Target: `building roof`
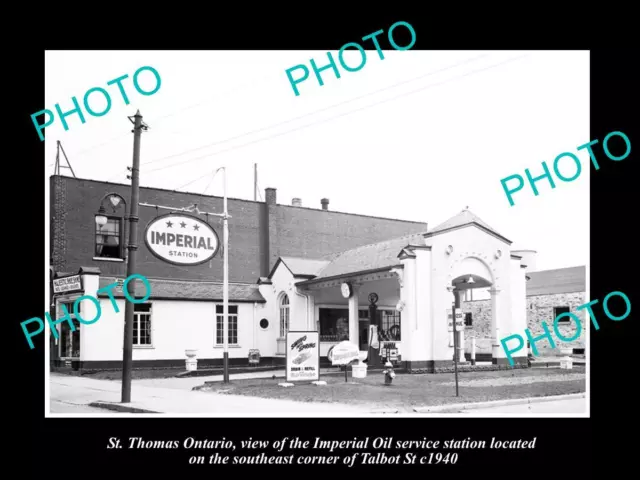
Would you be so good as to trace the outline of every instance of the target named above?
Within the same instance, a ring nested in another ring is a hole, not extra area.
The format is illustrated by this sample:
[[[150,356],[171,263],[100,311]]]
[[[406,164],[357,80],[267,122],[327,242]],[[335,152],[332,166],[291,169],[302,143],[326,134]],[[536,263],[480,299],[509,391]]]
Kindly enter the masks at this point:
[[[223,284],[216,282],[188,281],[156,279],[148,278],[151,289],[151,300],[194,300],[223,301]],[[260,294],[257,284],[247,284],[229,283],[229,302],[247,302],[266,303],[265,298]],[[146,287],[139,278],[136,284],[135,295],[138,299],[146,295]],[[113,277],[100,277],[99,288],[103,288],[111,284],[116,283],[118,279]],[[122,289],[115,288],[111,290],[115,298],[125,298]],[[107,292],[102,292],[97,295],[102,298],[108,297]]]
[[[312,278],[318,275],[322,269],[326,267],[331,262],[328,260],[308,259],[296,257],[280,257],[278,261],[272,270],[274,272],[281,260],[284,263],[294,276],[301,277],[307,277]]]
[[[373,270],[389,267],[400,266],[401,263],[398,256],[402,249],[408,245],[418,245],[424,242],[424,233],[408,235],[385,241],[362,246],[336,254],[329,257],[331,261],[319,273],[314,280],[317,279],[333,277],[351,273]]]
[[[526,292],[527,296],[552,294],[571,293],[582,292],[586,291],[586,270],[585,266],[572,267],[534,272],[528,272],[527,275],[530,279],[527,281]]]
[[[459,213],[446,221],[429,230],[425,236],[429,236],[446,231],[474,224],[490,232],[504,240],[508,243],[513,243],[507,239],[490,226],[476,215],[467,209],[464,209]]]

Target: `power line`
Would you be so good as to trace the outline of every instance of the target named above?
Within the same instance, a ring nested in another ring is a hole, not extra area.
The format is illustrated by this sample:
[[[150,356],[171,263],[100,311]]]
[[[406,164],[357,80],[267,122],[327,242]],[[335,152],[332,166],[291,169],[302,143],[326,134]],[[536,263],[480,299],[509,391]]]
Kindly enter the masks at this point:
[[[212,172],[212,176],[210,181],[209,183],[203,192],[203,196],[212,184],[215,177],[219,170],[220,169],[216,169],[216,170]]]
[[[425,86],[418,89],[403,93],[399,95],[353,110],[351,110],[335,116],[305,125],[273,135],[246,143],[217,152],[211,153],[191,159],[173,164],[164,166],[146,171],[145,174],[147,174],[169,168],[171,168],[191,162],[214,156],[277,137],[315,125],[327,122],[378,105],[406,96],[423,91],[427,89],[447,83],[451,81],[456,80],[500,66],[530,55],[526,54],[521,56],[514,58],[480,69],[469,72],[458,77],[451,78],[441,82]]]
[[[143,162],[142,165],[146,165],[160,161],[180,156],[207,148],[213,146],[226,143],[249,135],[274,128],[306,117],[350,103],[405,84],[463,65],[470,63],[482,58],[489,56],[491,54],[484,54],[454,64],[438,70],[432,71],[414,78],[400,82],[348,100],[287,120],[241,134],[224,140],[218,141],[199,147],[156,159],[147,162]],[[122,169],[107,181],[113,180],[120,176],[126,170]]]
[[[173,158],[197,151],[213,146],[229,142],[243,137],[249,135],[267,130],[296,121],[297,120],[353,102],[402,85],[413,82],[420,79],[469,63],[488,56],[489,54],[484,54],[475,57],[438,70],[432,71],[414,78],[400,82],[348,100],[311,112],[277,123],[247,132],[241,134],[224,140],[214,142],[198,147],[149,161],[142,164],[145,165],[168,159]]]
[[[260,80],[262,80],[261,84],[270,77],[266,75],[258,79],[254,80],[248,84],[236,87],[221,93],[219,93],[212,97],[193,105],[178,109],[170,113],[151,120],[154,125],[161,123],[167,118],[177,115],[177,114],[209,103],[225,96],[231,93],[244,90],[254,86]],[[115,141],[127,136],[132,132],[128,131],[116,136],[107,141],[73,153],[77,156],[79,155],[107,145]]]

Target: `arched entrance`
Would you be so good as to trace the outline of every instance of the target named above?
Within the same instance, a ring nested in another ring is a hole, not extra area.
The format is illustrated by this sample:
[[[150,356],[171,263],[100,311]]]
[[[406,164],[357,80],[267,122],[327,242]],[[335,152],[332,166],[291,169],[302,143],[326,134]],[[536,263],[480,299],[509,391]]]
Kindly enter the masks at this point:
[[[481,294],[488,290],[492,299],[499,291],[495,288],[496,280],[493,272],[483,259],[477,257],[469,256],[454,262],[450,276],[450,284],[454,287],[455,307],[460,309],[464,300],[469,298],[473,295],[470,291],[474,290]],[[496,302],[492,301],[492,306],[490,314],[491,318],[489,325],[476,322],[474,325],[471,313],[463,312],[465,326],[457,332],[458,336],[458,361],[466,362],[465,351],[470,355],[473,343],[475,351],[479,353],[478,357],[486,359],[490,357],[492,362],[495,363],[495,357],[494,348],[497,342],[497,308],[493,308]],[[454,345],[453,333],[450,333],[450,345]]]

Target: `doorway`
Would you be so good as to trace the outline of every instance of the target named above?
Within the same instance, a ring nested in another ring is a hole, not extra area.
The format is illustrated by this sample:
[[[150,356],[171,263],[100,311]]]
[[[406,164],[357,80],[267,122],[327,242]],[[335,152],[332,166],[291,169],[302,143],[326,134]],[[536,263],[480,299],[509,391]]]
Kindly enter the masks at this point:
[[[59,345],[60,350],[59,353],[59,357],[64,360],[79,360],[80,356],[80,323],[74,319],[73,322],[75,327],[75,331],[72,331],[67,321],[60,324]]]
[[[368,319],[364,320],[360,319],[359,322],[359,351],[368,351],[369,345],[369,330],[370,322]]]

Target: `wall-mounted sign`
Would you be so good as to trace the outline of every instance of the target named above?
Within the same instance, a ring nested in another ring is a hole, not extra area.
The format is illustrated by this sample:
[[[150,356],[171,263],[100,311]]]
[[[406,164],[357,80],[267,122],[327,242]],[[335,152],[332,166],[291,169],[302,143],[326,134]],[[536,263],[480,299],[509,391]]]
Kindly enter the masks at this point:
[[[329,361],[331,361],[332,365],[347,365],[354,361],[359,360],[360,351],[358,346],[348,341],[343,341],[330,349],[327,355]]]
[[[352,294],[352,288],[350,284],[346,282],[345,282],[341,284],[341,292],[343,297],[346,298],[350,298]]]
[[[464,328],[464,320],[462,311],[460,308],[456,308],[456,329]],[[448,327],[448,331],[451,332],[453,331],[453,327],[451,309],[447,310]]]
[[[56,294],[67,293],[79,291],[82,291],[82,286],[81,279],[80,275],[67,276],[69,277],[58,278],[53,280],[53,293]]]
[[[176,265],[196,265],[204,263],[213,258],[219,250],[220,242],[217,234],[210,225],[197,217],[181,214],[167,214],[155,218],[147,226],[145,232],[145,242],[147,247],[155,256],[168,263]]]
[[[319,363],[320,358],[319,341],[319,334],[317,331],[303,332],[296,332],[288,331],[286,337],[286,382],[299,381],[315,381],[319,380]]]

